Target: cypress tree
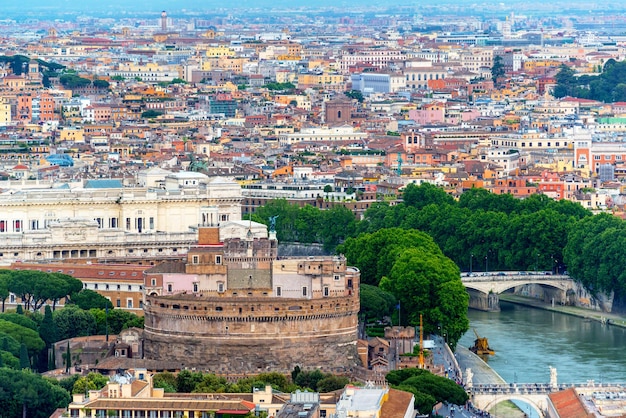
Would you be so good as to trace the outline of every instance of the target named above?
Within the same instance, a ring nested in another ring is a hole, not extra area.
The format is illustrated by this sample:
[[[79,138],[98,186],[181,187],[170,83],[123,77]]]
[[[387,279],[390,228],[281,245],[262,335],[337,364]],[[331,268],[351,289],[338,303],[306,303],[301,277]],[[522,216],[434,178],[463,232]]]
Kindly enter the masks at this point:
[[[52,345],[49,351],[48,368],[48,370],[52,370],[56,369],[55,347],[56,346]]]
[[[58,338],[58,334],[55,322],[54,322],[50,306],[46,305],[45,310],[44,317],[40,326],[39,331],[40,336],[45,343],[48,349],[52,344],[56,342]]]
[[[24,313],[21,304],[18,304],[16,309],[16,313],[22,315]]]
[[[20,363],[20,368],[23,369],[29,369],[30,367],[30,361],[27,348],[25,344],[23,342],[20,347],[20,355],[19,359]]]
[[[65,361],[66,365],[66,373],[69,374],[69,372],[71,365],[71,356],[69,339],[67,343],[66,353],[66,357]]]

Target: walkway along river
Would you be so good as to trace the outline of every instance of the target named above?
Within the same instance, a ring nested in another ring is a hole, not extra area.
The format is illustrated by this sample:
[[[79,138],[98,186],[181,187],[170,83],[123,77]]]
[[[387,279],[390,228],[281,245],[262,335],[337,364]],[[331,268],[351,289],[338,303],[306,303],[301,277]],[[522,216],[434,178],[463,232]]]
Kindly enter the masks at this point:
[[[533,383],[548,383],[550,376],[549,366],[557,367],[558,383],[585,383],[591,380],[597,382],[626,383],[626,358],[623,354],[623,350],[626,345],[626,329],[614,326],[604,325],[597,321],[577,317],[509,303],[501,301],[501,312],[486,312],[469,310],[470,330],[460,340],[459,345],[466,347],[472,346],[475,337],[472,327],[482,336],[487,337],[496,354],[488,359],[488,363],[506,382]]]

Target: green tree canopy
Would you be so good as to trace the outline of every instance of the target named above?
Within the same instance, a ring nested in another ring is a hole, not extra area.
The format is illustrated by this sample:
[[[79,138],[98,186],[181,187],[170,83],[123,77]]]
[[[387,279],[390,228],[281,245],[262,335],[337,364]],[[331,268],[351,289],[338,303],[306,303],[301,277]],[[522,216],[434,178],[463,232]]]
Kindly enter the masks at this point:
[[[41,350],[45,347],[45,343],[39,336],[38,332],[20,325],[4,320],[0,320],[0,333],[9,336],[19,343],[23,343],[27,348],[30,356],[37,356]]]
[[[80,308],[84,310],[97,309],[102,309],[108,307],[113,310],[113,305],[111,301],[97,292],[89,289],[81,289],[79,292],[72,294],[71,299],[72,303],[76,304]]]
[[[52,383],[38,375],[28,371],[21,371],[4,368],[0,368],[0,408],[4,416],[11,417],[17,417],[26,416],[30,418],[47,418],[58,408],[66,408],[70,402],[70,394],[60,386]]]
[[[386,375],[387,381],[394,387],[401,390],[409,391],[415,395],[415,402],[419,412],[423,414],[427,414],[431,412],[435,404],[439,402],[445,402],[457,405],[463,405],[468,400],[468,396],[464,389],[453,381],[449,379],[435,375],[424,369],[404,369],[392,371]]]
[[[69,305],[53,313],[53,319],[57,327],[59,340],[62,340],[75,337],[92,335],[95,333],[97,325],[94,316],[90,312],[85,311],[74,305]]]
[[[395,308],[397,303],[395,296],[391,293],[383,290],[376,286],[365,284],[361,284],[360,289],[360,313],[366,322],[375,319],[381,320],[386,316],[390,316]]]

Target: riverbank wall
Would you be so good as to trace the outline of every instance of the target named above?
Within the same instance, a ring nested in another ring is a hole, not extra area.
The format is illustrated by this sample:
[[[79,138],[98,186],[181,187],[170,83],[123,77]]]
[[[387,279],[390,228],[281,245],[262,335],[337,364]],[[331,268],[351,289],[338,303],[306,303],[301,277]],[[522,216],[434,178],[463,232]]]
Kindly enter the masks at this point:
[[[626,316],[611,313],[603,312],[593,309],[588,309],[577,306],[561,305],[544,302],[543,300],[525,296],[509,294],[499,294],[500,301],[504,301],[534,308],[561,313],[595,321],[614,326],[626,328]]]

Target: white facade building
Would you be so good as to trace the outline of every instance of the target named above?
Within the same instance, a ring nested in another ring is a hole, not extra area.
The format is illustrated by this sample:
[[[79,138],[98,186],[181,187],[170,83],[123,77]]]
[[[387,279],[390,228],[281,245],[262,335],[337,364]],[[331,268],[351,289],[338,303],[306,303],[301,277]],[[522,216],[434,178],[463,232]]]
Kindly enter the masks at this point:
[[[0,265],[18,261],[41,261],[74,259],[95,260],[153,259],[174,258],[184,255],[189,247],[197,242],[197,228],[211,221],[218,224],[225,222],[241,220],[241,187],[233,181],[223,178],[210,179],[202,174],[183,172],[164,175],[160,180],[152,179],[148,182],[158,187],[122,187],[119,181],[88,181],[79,187],[69,188],[54,188],[49,184],[40,184],[34,188],[6,189],[0,200]]]

